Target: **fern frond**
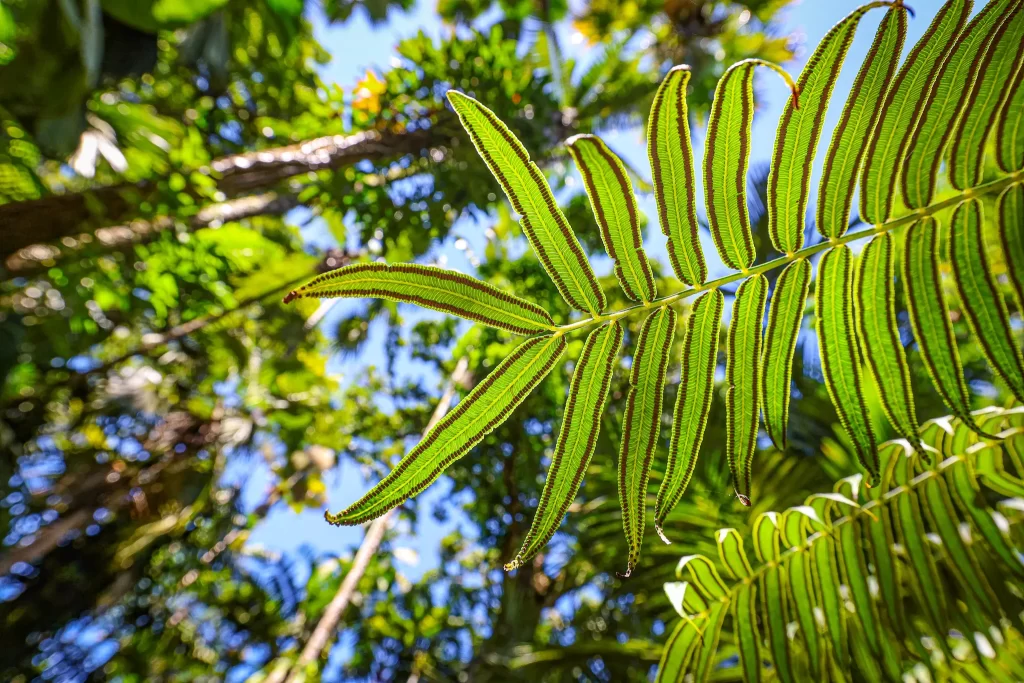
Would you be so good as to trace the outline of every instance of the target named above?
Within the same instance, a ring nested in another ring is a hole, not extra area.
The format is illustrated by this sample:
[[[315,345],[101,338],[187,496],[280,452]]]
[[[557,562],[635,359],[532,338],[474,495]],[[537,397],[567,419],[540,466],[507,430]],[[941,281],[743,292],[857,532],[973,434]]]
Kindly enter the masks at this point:
[[[1001,171],[1012,172],[1024,168],[1024,63],[1017,59],[1016,72],[1008,86],[1005,102],[999,112],[996,133],[996,159]]]
[[[1008,188],[999,196],[997,205],[998,219],[997,228],[1004,259],[1007,266],[1007,274],[1016,296],[1017,311],[1024,311],[1024,232],[1019,227],[1024,224],[1024,185],[1017,184]]]
[[[433,483],[450,464],[464,455],[491,431],[507,419],[515,408],[522,402],[554,367],[566,347],[564,336],[557,334],[532,338],[522,343],[478,385],[445,417],[437,423],[391,472],[358,501],[339,513],[326,515],[327,521],[336,525],[357,525],[380,516]]]
[[[860,217],[869,224],[881,224],[890,219],[896,180],[906,154],[910,138],[921,116],[922,108],[935,74],[942,66],[954,41],[961,31],[971,10],[972,0],[948,0],[939,10],[927,29],[906,58],[883,102],[881,117],[869,139],[861,177]]]
[[[902,165],[901,188],[904,201],[910,208],[917,209],[928,205],[932,200],[941,160],[978,73],[981,55],[998,33],[1007,16],[1007,10],[1018,0],[992,0],[978,13],[958,36],[947,59],[943,62],[933,78],[921,118],[910,139],[907,155]]]
[[[1024,3],[1016,2],[1000,20],[987,47],[981,55],[977,73],[966,99],[965,108],[951,137],[947,168],[951,184],[957,189],[963,190],[979,183],[982,177],[985,146],[997,114],[1009,94],[1012,77],[1020,65],[1015,59],[1020,53],[1024,39]]]
[[[704,188],[708,223],[718,251],[724,263],[731,269],[744,271],[752,265],[755,255],[746,200],[746,190],[753,105],[753,71],[756,66],[768,67],[783,76],[797,97],[797,90],[788,74],[776,65],[762,60],[750,59],[739,62],[728,69],[718,83],[712,104],[705,145],[704,172]]]
[[[827,32],[807,62],[783,112],[777,131],[768,182],[768,231],[775,249],[781,253],[793,253],[802,247],[813,160],[832,92],[860,19],[872,8],[885,6],[893,3],[871,2],[856,9]]]
[[[582,176],[601,234],[602,241],[608,254],[615,263],[614,272],[625,294],[632,300],[647,303],[656,298],[657,293],[651,266],[643,247],[638,207],[623,163],[600,138],[590,135],[579,135],[567,140],[566,144]]]
[[[937,391],[951,411],[967,424],[971,424],[969,398],[962,367],[940,279],[940,245],[945,244],[941,239],[939,223],[933,218],[926,218],[914,223],[907,231],[902,266],[907,308],[914,334],[919,346],[922,358]]]
[[[676,401],[667,463],[655,506],[655,529],[663,541],[670,543],[662,529],[664,521],[683,495],[694,470],[708,420],[714,386],[714,374],[717,363],[720,328],[725,299],[720,291],[714,290],[703,295],[694,303],[684,334],[680,382]]]
[[[546,180],[521,143],[490,110],[474,99],[456,91],[448,91],[448,98],[470,136],[477,150],[501,185],[513,207],[520,215],[524,232],[546,271],[567,303],[575,309],[597,315],[606,305],[605,296],[579,242],[557,204]]]
[[[981,201],[974,199],[960,204],[954,211],[951,223],[951,261],[958,293],[969,324],[989,363],[1018,400],[1024,403],[1024,360],[1012,334],[1008,311],[995,281],[984,243],[982,226],[983,222]],[[1018,233],[1024,226],[1018,224]]]
[[[786,267],[777,280],[769,308],[769,315],[761,361],[761,404],[766,430],[774,445],[781,450],[786,449],[786,431],[788,422],[793,359],[811,280],[811,266],[808,260],[799,260]]]
[[[735,492],[742,504],[749,506],[752,458],[755,450],[759,419],[761,336],[768,281],[760,274],[742,282],[736,293],[728,337],[726,375],[726,449]]]
[[[848,247],[838,246],[828,251],[819,262],[816,296],[817,314],[817,328],[822,367],[826,387],[838,412],[841,423],[854,444],[858,458],[871,477],[871,482],[876,481],[879,474],[875,438],[863,395],[859,351],[856,340],[850,331],[854,329],[853,300],[853,258]]]
[[[881,234],[867,244],[859,258],[856,277],[855,308],[856,332],[867,367],[877,386],[882,407],[893,427],[900,436],[913,444],[919,429],[910,376],[910,368],[900,336],[896,318],[895,269],[895,251],[894,240],[890,234]]]
[[[533,557],[551,539],[576,495],[596,447],[601,418],[609,390],[612,371],[622,343],[623,331],[617,322],[596,329],[589,335],[573,375],[560,431],[533,523],[523,542],[522,548],[513,560],[505,565],[506,570],[515,569]]]
[[[347,266],[320,275],[285,296],[285,303],[298,298],[380,298],[392,301],[415,304],[522,335],[530,335],[552,331],[556,328],[549,313],[537,305],[507,293],[494,286],[456,271],[416,264],[390,264],[373,262]]]
[[[759,516],[751,529],[758,563],[746,569],[741,536],[734,530],[718,531],[721,567],[733,568],[731,583],[722,580],[713,561],[699,555],[682,558],[676,574],[683,582],[665,584],[681,616],[663,650],[657,681],[681,680],[686,673],[703,682],[716,663],[739,652],[738,669],[746,680],[759,680],[773,673],[781,680],[808,680],[832,669],[856,680],[900,680],[924,659],[942,681],[959,668],[975,666],[983,655],[972,655],[971,633],[986,633],[997,652],[1015,633],[1023,600],[1009,588],[1018,583],[1024,565],[1006,530],[993,522],[995,488],[1020,486],[1021,463],[1012,456],[1024,446],[1024,408],[982,411],[972,417],[999,437],[984,442],[956,417],[926,423],[917,438],[947,457],[935,464],[903,443],[890,441],[878,449],[883,471],[877,488],[864,490],[857,475],[837,482],[834,492],[813,495],[801,506]],[[722,635],[721,612],[732,613],[731,634]],[[719,652],[718,642],[726,637],[737,647]],[[767,632],[768,650],[762,649],[759,627]],[[1001,468],[1007,458],[1015,463],[1012,475]]]
[[[624,578],[630,576],[638,561],[645,530],[646,518],[646,500],[650,469],[661,426],[664,385],[667,373],[668,359],[675,328],[677,315],[672,308],[662,307],[653,313],[644,321],[637,342],[629,379],[629,387],[623,419],[622,437],[618,465],[618,485],[623,524],[629,551],[626,570],[619,575]]]
[[[894,5],[885,15],[853,85],[827,151],[816,207],[816,228],[826,238],[840,237],[847,229],[858,173],[867,150],[863,143],[875,128],[882,110],[881,105],[891,85],[906,35],[908,22],[906,8]]]
[[[690,137],[686,99],[686,91],[691,71],[686,65],[672,68],[659,87],[653,102],[647,130],[649,160],[651,165],[659,222],[663,233],[668,239],[667,248],[670,262],[677,278],[690,286],[702,284],[707,277],[707,268],[698,236],[692,147]]]

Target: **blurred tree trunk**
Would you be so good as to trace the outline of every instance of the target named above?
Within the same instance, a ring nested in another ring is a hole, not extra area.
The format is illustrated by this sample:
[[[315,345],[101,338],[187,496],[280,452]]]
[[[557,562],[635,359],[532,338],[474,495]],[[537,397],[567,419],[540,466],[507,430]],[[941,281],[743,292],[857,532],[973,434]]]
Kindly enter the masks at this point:
[[[440,127],[435,125],[400,133],[366,131],[346,136],[327,136],[288,146],[215,159],[206,172],[217,180],[217,189],[228,197],[269,190],[284,180],[307,173],[349,166],[358,162],[405,155],[442,142],[438,137],[443,134]],[[139,205],[154,196],[157,190],[156,183],[147,182],[133,185],[107,186],[84,192],[50,196],[39,199],[0,205],[0,258],[7,259],[20,251],[41,243],[51,243],[81,234],[84,227],[99,218],[103,224],[128,223],[137,215]]]

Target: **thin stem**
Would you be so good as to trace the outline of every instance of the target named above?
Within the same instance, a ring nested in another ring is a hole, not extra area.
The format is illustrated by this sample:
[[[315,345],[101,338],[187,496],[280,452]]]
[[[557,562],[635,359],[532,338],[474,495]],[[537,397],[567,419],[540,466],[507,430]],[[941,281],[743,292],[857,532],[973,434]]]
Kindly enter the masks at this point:
[[[830,248],[888,232],[973,198],[998,192],[1011,185],[1024,181],[1024,170],[1020,170],[1001,178],[963,191],[958,194],[913,212],[878,225],[847,233],[841,237],[823,241],[739,272],[735,272],[697,286],[641,304],[614,312],[582,319],[556,328],[556,334],[564,334],[589,328],[594,325],[614,321],[636,313],[675,304],[700,293],[710,290],[785,266],[795,261],[807,258]]]

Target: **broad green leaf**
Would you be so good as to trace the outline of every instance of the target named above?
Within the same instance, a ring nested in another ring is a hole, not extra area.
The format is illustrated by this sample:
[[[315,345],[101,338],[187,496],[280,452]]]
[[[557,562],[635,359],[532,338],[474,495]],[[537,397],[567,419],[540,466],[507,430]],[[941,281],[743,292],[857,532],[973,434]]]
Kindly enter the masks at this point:
[[[532,337],[521,344],[424,436],[387,476],[358,501],[340,513],[326,515],[327,521],[336,525],[358,525],[380,516],[430,485],[452,463],[463,456],[489,433],[508,418],[512,412],[537,386],[555,365],[565,349],[566,343],[563,335]]]
[[[1009,280],[1016,295],[1016,304],[1019,311],[1024,311],[1024,232],[1019,227],[1024,224],[1024,185],[1018,184],[1005,189],[998,198],[998,233]]]
[[[946,602],[937,571],[936,565],[926,537],[926,530],[922,516],[918,497],[913,495],[900,495],[895,497],[895,541],[905,548],[907,558],[914,572],[915,580],[908,582],[913,587],[933,626],[940,629],[946,622]],[[913,477],[911,456],[904,455],[893,458],[891,466],[893,471],[892,484],[896,486],[906,486]]]
[[[728,609],[728,602],[713,603],[709,608],[707,620],[703,632],[703,640],[696,654],[696,659],[692,669],[694,683],[703,683],[708,680],[715,663],[715,656],[717,651],[722,629]]]
[[[901,609],[902,599],[896,572],[897,561],[893,553],[894,542],[890,509],[888,506],[881,506],[876,509],[876,518],[864,517],[862,524],[870,540],[869,547],[871,551],[875,577],[879,586],[880,599],[886,610],[889,627],[899,633],[903,632],[903,613]]]
[[[522,144],[492,112],[473,98],[453,90],[448,92],[448,98],[479,153],[503,188],[516,212],[520,214],[524,232],[546,271],[567,303],[574,309],[596,315],[606,306],[605,296],[577,239],[561,211],[543,174],[529,156]]]
[[[817,584],[817,591],[821,600],[820,605],[824,614],[827,634],[833,657],[840,666],[844,668],[849,658],[846,633],[846,612],[840,592],[840,580],[834,542],[830,537],[825,536],[816,540],[811,546],[810,551],[814,577]]]
[[[956,206],[951,222],[951,261],[961,305],[969,324],[989,363],[1019,401],[1024,402],[1024,360],[1013,336],[1008,311],[996,283],[987,254],[983,236],[982,206],[980,200],[973,199]],[[1018,224],[1015,229],[1017,233],[1024,232],[1024,225]]]
[[[788,74],[776,65],[762,60],[748,59],[732,65],[719,80],[713,100],[705,143],[704,172],[704,189],[708,223],[718,251],[724,263],[734,270],[746,270],[754,262],[755,252],[746,201],[749,155],[753,114],[753,74],[755,66],[764,66],[775,70],[796,90]]]
[[[651,462],[657,446],[661,423],[663,394],[669,356],[676,323],[677,314],[670,307],[662,307],[646,317],[637,340],[629,380],[630,386],[626,401],[618,466],[618,485],[623,524],[629,549],[626,571],[620,574],[623,578],[630,576],[638,561],[645,529],[646,517],[646,501]]]
[[[792,664],[787,630],[789,621],[787,587],[789,570],[793,565],[780,565],[763,571],[761,578],[761,590],[764,619],[767,627],[774,666],[779,679],[785,683],[795,680]]]
[[[824,650],[819,634],[819,627],[815,616],[814,607],[818,601],[815,582],[812,574],[814,566],[809,552],[799,552],[792,555],[788,563],[787,577],[789,581],[789,592],[811,666],[811,672],[816,676],[820,675],[824,667]]]
[[[700,597],[696,589],[689,582],[669,582],[664,584],[665,593],[673,607],[680,616],[685,618],[708,609],[706,601]]]
[[[554,323],[549,314],[537,305],[507,293],[492,285],[456,271],[415,264],[390,264],[371,262],[351,265],[322,274],[286,295],[285,302],[300,298],[380,298],[392,301],[411,303],[519,334],[529,335],[554,330]]]
[[[976,77],[966,98],[964,111],[951,138],[947,167],[951,184],[960,190],[979,185],[982,179],[985,146],[999,109],[1003,106],[1005,96],[1009,94],[1008,87],[1021,62],[1022,42],[1024,35],[1024,14],[1021,1],[1017,0],[1015,4],[998,23],[991,41],[982,54]]]
[[[655,683],[675,683],[682,680],[689,668],[690,663],[696,651],[700,641],[701,635],[695,620],[680,620],[673,630],[666,643],[658,667]],[[707,622],[702,617],[701,622]]]
[[[912,133],[901,171],[901,186],[904,202],[912,209],[922,208],[931,203],[942,158],[978,73],[980,58],[998,28],[1007,9],[1014,0],[994,0],[984,6],[957,38],[948,57],[940,66],[932,78],[919,123]]]
[[[759,515],[755,520],[752,531],[752,535],[756,558],[763,563],[772,562],[778,560],[780,534],[778,526],[778,514],[774,512],[767,512]]]
[[[680,620],[670,635],[662,652],[662,656],[658,666],[655,683],[675,683],[682,680],[689,668],[690,663],[700,642],[701,634],[695,620]],[[707,619],[701,618],[699,622],[704,623]]]
[[[658,89],[651,108],[647,132],[649,157],[652,170],[655,197],[662,233],[668,237],[667,249],[671,265],[677,278],[689,285],[701,285],[707,277],[707,266],[700,246],[696,208],[694,168],[686,101],[686,92],[691,70],[684,65],[672,68]]]
[[[719,555],[723,565],[732,578],[742,580],[750,577],[753,571],[745,552],[743,538],[736,529],[727,528],[718,530],[716,537]]]
[[[860,20],[869,9],[887,4],[875,2],[858,7],[826,33],[805,65],[797,84],[785,107],[778,127],[768,180],[767,207],[770,237],[776,250],[782,253],[793,253],[802,247],[813,160],[833,89]]]
[[[766,431],[778,450],[785,450],[787,442],[786,434],[788,421],[792,378],[792,366],[811,279],[811,266],[809,261],[800,259],[787,266],[779,276],[770,302],[768,322],[764,337],[764,345],[761,363],[761,403]]]
[[[869,138],[880,117],[882,102],[890,86],[897,67],[907,30],[907,15],[905,6],[894,6],[887,12],[880,25],[850,92],[839,121],[835,127],[825,160],[816,208],[816,228],[826,238],[838,238],[847,231],[858,173],[867,148],[863,141]]]
[[[969,396],[947,306],[942,291],[939,268],[940,258],[944,257],[939,225],[934,218],[925,217],[911,225],[905,236],[905,247],[902,262],[902,276],[908,313],[921,356],[937,391],[951,411],[966,423],[976,429],[970,414]]]
[[[719,290],[711,290],[695,301],[684,335],[681,359],[681,375],[674,412],[668,459],[656,502],[655,527],[661,538],[668,543],[663,527],[666,519],[683,495],[694,470],[707,423],[714,387],[714,374],[717,363],[719,332],[725,298]]]
[[[954,495],[954,499],[959,507],[970,517],[973,527],[981,534],[988,546],[1002,561],[1010,569],[1020,578],[1024,578],[1024,566],[1019,555],[1010,544],[984,504],[980,488],[974,478],[968,462],[962,462],[944,470],[948,484]]]
[[[939,10],[927,29],[906,58],[883,102],[881,116],[868,140],[868,146],[861,175],[860,216],[863,221],[875,225],[883,223],[890,217],[897,175],[906,155],[910,136],[920,119],[923,104],[936,71],[941,67],[949,52],[950,48],[970,14],[973,0],[948,0]]]
[[[854,334],[853,297],[853,258],[847,246],[838,246],[825,253],[819,263],[816,294],[817,327],[822,369],[826,386],[841,423],[853,442],[859,461],[869,474],[871,483],[878,480],[879,470],[875,439],[864,398],[858,345]]]
[[[734,302],[727,344],[726,387],[726,449],[735,492],[742,504],[750,506],[751,466],[757,438],[759,415],[760,349],[767,283],[763,275],[758,274],[744,281],[737,290]]]
[[[920,499],[928,520],[930,529],[937,533],[942,540],[942,549],[950,560],[947,565],[960,585],[965,587],[969,595],[974,599],[976,607],[987,614],[994,622],[999,620],[998,600],[986,578],[973,549],[965,543],[960,534],[959,526],[960,522],[943,479],[937,475],[932,476],[921,485]]]
[[[1011,81],[1006,86],[1008,90],[1004,104],[999,112],[996,133],[996,157],[999,167],[1004,171],[1011,172],[1024,168],[1024,64],[1018,64],[1017,70]]]
[[[534,519],[520,551],[513,560],[505,565],[506,571],[520,567],[546,545],[558,528],[569,507],[575,498],[595,450],[602,417],[610,386],[610,380],[622,341],[623,331],[617,321],[593,331],[588,337],[573,374],[561,427]]]
[[[740,665],[744,683],[758,683],[761,679],[761,672],[760,635],[757,628],[756,599],[756,583],[746,583],[741,586],[732,602],[732,615],[739,652]]]
[[[632,300],[648,303],[657,296],[651,265],[643,248],[639,212],[630,182],[621,161],[600,138],[590,135],[577,135],[565,142],[582,176],[601,234],[602,241],[608,254],[615,263],[614,272],[625,294]]]
[[[839,562],[844,583],[849,589],[850,596],[854,604],[857,616],[863,628],[863,634],[873,653],[880,656],[881,650],[876,612],[868,582],[868,568],[862,552],[863,542],[859,525],[854,520],[837,525],[836,538]]]
[[[895,270],[894,238],[887,232],[875,237],[867,244],[858,260],[855,297],[856,331],[867,366],[879,390],[879,396],[883,409],[896,432],[912,444],[917,444],[918,424],[908,361],[900,336],[896,317]]]
[[[690,583],[696,587],[710,603],[727,597],[728,589],[713,563],[702,555],[689,555],[680,559],[676,569],[676,574],[678,578],[688,577]]]

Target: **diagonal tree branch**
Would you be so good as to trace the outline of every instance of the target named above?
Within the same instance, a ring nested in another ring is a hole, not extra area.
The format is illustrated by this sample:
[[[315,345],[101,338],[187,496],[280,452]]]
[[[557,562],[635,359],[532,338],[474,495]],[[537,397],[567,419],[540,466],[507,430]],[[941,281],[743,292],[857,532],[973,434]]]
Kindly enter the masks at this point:
[[[356,554],[349,572],[344,578],[337,592],[331,600],[295,662],[290,668],[278,667],[271,671],[263,683],[298,683],[305,668],[319,658],[338,629],[342,616],[350,603],[359,582],[365,573],[372,557],[377,551],[397,507],[372,522],[367,529],[365,537]],[[424,431],[424,436],[449,410],[457,388],[467,382],[469,377],[468,361],[461,357]]]
[[[349,135],[326,136],[283,147],[225,157],[212,161],[210,168],[199,169],[217,180],[217,190],[229,197],[271,189],[284,180],[307,173],[344,167],[365,160],[374,160],[413,153],[433,143],[439,144],[443,129],[435,124],[398,133],[371,130]],[[84,192],[50,196],[35,200],[0,204],[0,258],[6,258],[31,245],[57,241],[80,234],[92,221],[100,220],[107,224],[128,222],[137,215],[139,204],[153,197],[158,189],[154,182],[101,187]]]

